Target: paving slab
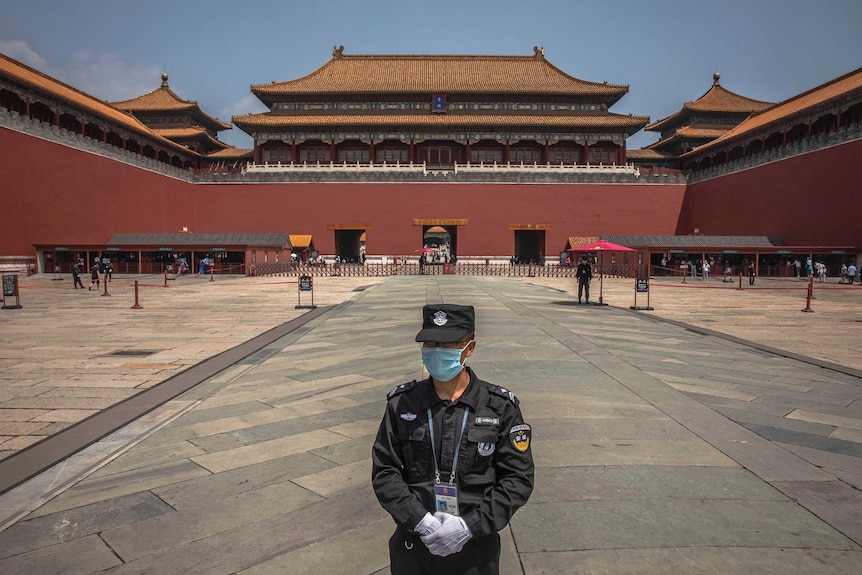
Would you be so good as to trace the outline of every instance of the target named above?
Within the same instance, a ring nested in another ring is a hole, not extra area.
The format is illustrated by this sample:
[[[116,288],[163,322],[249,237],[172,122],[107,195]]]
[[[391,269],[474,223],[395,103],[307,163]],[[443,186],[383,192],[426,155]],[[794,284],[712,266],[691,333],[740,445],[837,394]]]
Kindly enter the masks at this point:
[[[667,286],[666,319],[630,311],[626,306],[574,306],[570,280],[456,276],[392,277],[341,284],[338,277],[314,282],[328,308],[300,328],[275,337],[205,377],[162,406],[172,415],[151,419],[151,433],[130,432],[80,461],[74,454],[63,465],[76,471],[61,484],[30,482],[0,496],[0,510],[11,509],[0,535],[0,573],[319,573],[388,574],[387,541],[394,525],[371,493],[369,451],[390,387],[424,375],[414,337],[425,302],[472,303],[478,311],[477,351],[469,362],[482,378],[513,388],[533,429],[537,490],[502,535],[502,573],[862,573],[860,465],[862,384],[854,350],[826,335],[820,349],[821,318],[782,316],[770,302],[791,302],[784,290],[746,293],[746,314],[704,314],[723,297],[744,304],[735,293]],[[82,301],[89,326],[113,325],[88,347],[85,359],[72,352],[65,335],[40,328],[37,313],[13,324],[18,336],[0,354],[10,367],[0,378],[0,425],[26,439],[43,430],[38,419],[93,397],[109,405],[132,391],[161,387],[169,376],[292,320],[283,303],[291,295],[261,278],[237,278],[213,286],[196,283],[149,293],[157,312],[143,320],[112,302]],[[240,302],[220,320],[189,312],[198,300]],[[605,279],[606,300],[631,300],[632,285]],[[32,279],[39,306],[72,305]],[[846,292],[829,292],[817,304],[855,309]],[[28,338],[56,356],[41,365],[20,341]],[[746,329],[762,308],[773,332]],[[149,352],[147,356],[111,356],[121,350]],[[173,332],[177,310],[185,311]]]

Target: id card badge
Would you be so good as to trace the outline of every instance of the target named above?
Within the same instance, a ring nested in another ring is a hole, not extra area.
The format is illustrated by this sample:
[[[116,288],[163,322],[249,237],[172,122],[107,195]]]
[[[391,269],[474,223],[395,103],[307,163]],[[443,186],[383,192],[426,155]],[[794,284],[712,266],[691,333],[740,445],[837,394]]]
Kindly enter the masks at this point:
[[[453,485],[443,484],[438,484],[434,486],[435,498],[435,511],[441,511],[452,515],[459,516],[457,492],[457,487]]]

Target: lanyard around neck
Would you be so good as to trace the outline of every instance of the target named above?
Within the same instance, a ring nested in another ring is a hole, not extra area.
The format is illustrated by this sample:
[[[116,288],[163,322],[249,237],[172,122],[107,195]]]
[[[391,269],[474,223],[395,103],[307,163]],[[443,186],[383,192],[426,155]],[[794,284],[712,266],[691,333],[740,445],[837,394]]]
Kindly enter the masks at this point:
[[[464,413],[459,436],[457,441],[453,459],[453,466],[450,474],[449,485],[454,485],[456,475],[456,471],[462,436],[467,422],[470,407],[465,405]],[[435,441],[431,408],[427,407],[427,413],[432,452],[435,469],[435,484],[440,484],[440,473],[435,446]],[[441,436],[441,447],[442,445],[442,434]]]

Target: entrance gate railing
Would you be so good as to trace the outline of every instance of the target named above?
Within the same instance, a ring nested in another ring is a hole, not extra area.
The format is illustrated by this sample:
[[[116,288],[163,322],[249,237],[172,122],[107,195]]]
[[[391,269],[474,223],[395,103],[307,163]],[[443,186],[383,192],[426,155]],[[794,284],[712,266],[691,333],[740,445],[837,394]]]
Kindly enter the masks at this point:
[[[544,266],[525,264],[488,263],[426,264],[422,266],[415,263],[386,263],[306,265],[287,262],[255,264],[255,276],[280,276],[297,277],[303,275],[339,277],[376,277],[400,275],[466,275],[575,278],[576,268],[552,264]],[[604,272],[605,277],[618,277],[631,278],[643,276],[647,273],[647,266],[634,264],[600,264],[593,266],[593,274],[596,278]]]

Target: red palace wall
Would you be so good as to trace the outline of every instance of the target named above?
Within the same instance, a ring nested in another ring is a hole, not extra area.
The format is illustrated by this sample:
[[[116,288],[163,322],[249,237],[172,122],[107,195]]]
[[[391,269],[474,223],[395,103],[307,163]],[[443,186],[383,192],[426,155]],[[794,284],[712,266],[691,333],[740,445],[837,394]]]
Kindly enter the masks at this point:
[[[676,233],[689,234],[697,227],[703,235],[767,235],[777,238],[787,245],[808,246],[862,246],[862,146],[862,141],[856,141],[701,182],[690,184],[686,193],[684,224]]]
[[[509,225],[549,225],[545,240],[546,256],[554,256],[566,247],[568,237],[606,234],[673,235],[680,226],[685,185],[561,184],[415,184],[359,183],[355,184],[192,184],[70,148],[0,128],[0,164],[6,205],[0,214],[0,255],[33,255],[35,244],[103,246],[116,233],[176,233],[184,227],[199,233],[269,233],[312,234],[316,248],[323,254],[335,253],[333,226],[368,225],[366,244],[367,254],[409,255],[422,244],[422,227],[412,225],[413,219],[467,219],[468,224],[457,229],[458,256],[500,256],[513,253],[515,236]]]

